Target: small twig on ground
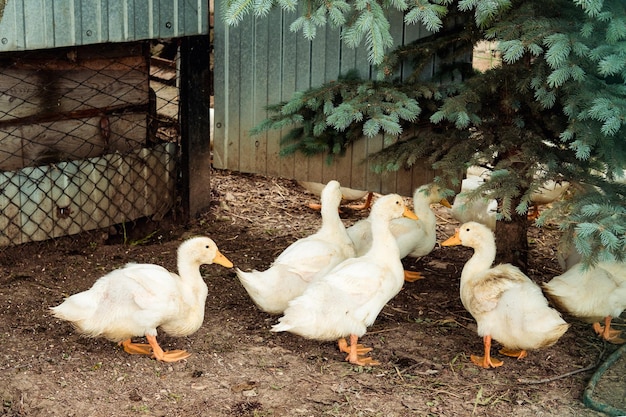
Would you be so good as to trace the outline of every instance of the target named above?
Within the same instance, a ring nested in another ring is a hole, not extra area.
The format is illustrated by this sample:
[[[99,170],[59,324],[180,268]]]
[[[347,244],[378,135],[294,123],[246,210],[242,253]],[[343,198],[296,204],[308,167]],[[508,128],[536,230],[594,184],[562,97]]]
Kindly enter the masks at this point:
[[[551,382],[560,379],[568,377],[576,374],[594,369],[597,365],[597,362],[591,365],[584,368],[578,369],[564,374],[538,380],[529,379],[525,378],[519,378],[517,382],[528,384],[538,384]]]
[[[397,366],[394,366],[394,368],[396,372],[396,373],[400,378],[404,383],[404,377],[402,376],[402,372],[399,370]]]
[[[449,219],[450,218],[446,218],[436,213],[435,214],[436,218],[440,220],[441,222],[450,224],[454,223],[458,224],[458,221]]]
[[[386,329],[382,329],[377,331],[367,332],[368,335],[377,334],[388,332],[396,331],[396,330],[400,329],[400,326],[398,326],[398,327]]]
[[[580,373],[592,370],[598,366],[605,352],[605,348],[603,348],[600,353],[597,360],[592,364],[584,368],[579,369],[568,372],[567,373],[548,378],[541,379],[537,380],[525,378],[519,378],[517,382],[528,384],[539,384],[546,383],[561,379]]]
[[[562,270],[549,267],[545,266],[544,269],[544,271],[546,271],[556,275],[560,275],[564,272]]]
[[[228,212],[227,216],[232,216],[240,219],[245,220],[251,223],[255,223],[256,222],[252,219],[251,218],[239,215],[236,214],[231,212]]]

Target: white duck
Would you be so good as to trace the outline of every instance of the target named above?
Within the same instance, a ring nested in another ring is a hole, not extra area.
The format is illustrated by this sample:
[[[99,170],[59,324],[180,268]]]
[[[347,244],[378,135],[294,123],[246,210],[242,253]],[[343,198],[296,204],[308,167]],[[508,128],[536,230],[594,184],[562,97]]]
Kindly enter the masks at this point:
[[[179,246],[177,262],[179,275],[172,273],[160,266],[152,264],[137,264],[131,263],[98,279],[90,289],[70,296],[62,304],[51,308],[52,314],[57,318],[68,321],[81,333],[90,337],[102,336],[121,345],[127,353],[152,355],[159,361],[172,362],[188,358],[191,354],[183,350],[163,351],[156,339],[158,328],[173,336],[187,336],[198,330],[203,323],[205,306],[208,290],[200,273],[200,265],[216,263],[229,268],[234,265],[220,253],[215,243],[207,237],[196,237],[186,241]],[[149,344],[131,343],[131,337],[145,336]]]
[[[561,197],[569,187],[569,182],[565,181],[557,182],[550,180],[544,183],[539,189],[531,194],[531,200],[533,204],[533,209],[528,215],[528,219],[534,220],[539,217],[539,206],[549,204],[555,201]]]
[[[490,177],[490,171],[484,168],[473,166],[467,169],[466,178],[462,180],[461,191],[454,199],[450,212],[453,217],[462,224],[471,221],[475,221],[483,224],[489,227],[492,231],[496,229],[497,211],[497,200],[484,197],[474,199],[470,201],[468,197],[468,192],[474,190],[480,186],[484,181]]]
[[[368,209],[371,205],[373,194],[372,192],[354,189],[346,187],[341,187],[342,199],[348,201],[356,201],[365,198],[365,203],[358,205],[352,205],[348,207],[354,210],[363,210]],[[298,184],[314,195],[320,196],[325,186],[323,183],[307,181],[298,181]],[[323,205],[315,203],[311,203],[307,205],[314,210],[320,210]]]
[[[452,205],[451,215],[461,223],[475,221],[487,225],[492,231],[495,230],[497,217],[497,201],[493,199],[483,198],[468,201],[467,192],[477,188],[485,181],[489,181],[491,174],[491,170],[481,167],[473,166],[467,169],[466,177],[462,182],[461,192],[456,197]],[[552,180],[548,180],[534,192],[529,196],[533,205],[527,216],[531,220],[536,220],[539,216],[539,206],[549,204],[555,201],[561,197],[569,187],[569,183],[566,181],[556,182]],[[540,171],[536,173],[539,175]]]
[[[401,290],[403,283],[403,267],[400,259],[398,247],[389,229],[390,220],[404,215],[412,219],[416,217],[405,205],[402,197],[396,194],[391,194],[380,198],[374,203],[371,213],[373,236],[372,248],[362,257],[347,259],[322,278],[311,284],[301,296],[292,300],[277,324],[272,327],[273,332],[287,331],[307,338],[319,340],[338,340],[341,351],[348,353],[346,360],[356,365],[375,365],[379,363],[360,355],[370,350],[357,344],[359,338],[374,321],[385,304]],[[344,338],[350,335],[350,347]]]
[[[467,194],[462,192],[456,195],[451,208],[451,215],[461,224],[471,221],[475,221],[485,225],[493,231],[495,231],[497,219],[497,201],[493,199],[488,199],[483,197],[470,201]]]
[[[296,241],[289,246],[278,256],[268,270],[246,272],[236,269],[237,276],[251,298],[260,309],[271,314],[279,314],[285,310],[290,300],[302,294],[310,283],[329,272],[333,267],[346,259],[355,255],[354,247],[346,232],[345,227],[339,216],[338,209],[342,196],[339,182],[333,180],[329,182],[322,192],[322,226],[316,233]]]
[[[472,362],[484,368],[501,366],[503,362],[490,356],[490,350],[492,337],[504,346],[500,353],[520,359],[528,355],[526,350],[551,346],[565,333],[569,326],[561,317],[558,312],[550,307],[539,286],[532,281],[516,267],[510,264],[502,264],[491,268],[495,258],[496,248],[494,235],[488,227],[476,222],[469,222],[462,225],[451,238],[443,242],[442,246],[462,245],[474,248],[474,254],[466,263],[461,274],[460,289],[460,297],[464,306],[477,322],[477,333],[483,337],[484,349],[484,357],[471,355]]]
[[[593,328],[600,337],[612,343],[624,343],[619,331],[611,330],[611,317],[618,317],[626,308],[626,264],[615,262],[601,262],[584,270],[582,263],[576,264],[564,273],[555,277],[547,283],[543,284],[545,291],[558,308],[573,316],[594,324]],[[604,327],[599,323],[604,320]]]
[[[404,217],[391,220],[390,229],[396,240],[400,253],[401,259],[407,256],[418,258],[429,254],[436,245],[436,217],[430,206],[434,203],[439,203],[450,208],[449,202],[441,194],[438,186],[428,184],[421,186],[415,190],[413,198],[414,206],[413,211],[420,220],[415,220]],[[371,220],[367,218],[359,221],[347,229],[348,234],[354,244],[357,256],[362,256],[371,248],[372,240]],[[423,278],[419,272],[405,271],[405,281],[412,282]]]

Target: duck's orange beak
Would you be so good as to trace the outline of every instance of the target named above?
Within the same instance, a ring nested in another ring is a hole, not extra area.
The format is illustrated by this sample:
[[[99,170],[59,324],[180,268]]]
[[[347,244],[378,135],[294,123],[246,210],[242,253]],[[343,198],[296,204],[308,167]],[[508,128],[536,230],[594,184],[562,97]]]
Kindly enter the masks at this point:
[[[222,254],[222,253],[218,251],[213,260],[213,263],[221,265],[228,268],[232,268],[233,267],[233,263]]]
[[[440,202],[439,203],[445,207],[449,208],[453,208],[452,207],[448,200],[444,198],[445,199],[440,200]]]
[[[450,246],[461,245],[462,243],[459,236],[459,229],[457,228],[454,235],[443,242],[442,241],[441,246]]]
[[[403,211],[403,216],[414,220],[419,220],[418,216],[412,211],[407,207],[405,205],[404,213]]]

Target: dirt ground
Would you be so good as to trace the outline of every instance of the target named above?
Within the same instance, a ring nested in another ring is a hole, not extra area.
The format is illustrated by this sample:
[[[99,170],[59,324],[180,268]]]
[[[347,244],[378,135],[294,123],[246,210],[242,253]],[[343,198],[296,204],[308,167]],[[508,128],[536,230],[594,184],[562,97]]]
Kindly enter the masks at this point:
[[[372,355],[383,364],[366,369],[346,363],[335,344],[306,340],[288,333],[275,334],[268,331],[278,318],[259,311],[251,301],[232,270],[215,265],[201,267],[209,289],[204,324],[198,332],[182,339],[160,334],[159,340],[165,349],[187,349],[193,355],[187,360],[172,364],[161,363],[144,356],[129,355],[111,341],[80,337],[69,324],[52,318],[47,310],[69,295],[89,288],[97,278],[129,261],[156,263],[175,271],[175,249],[185,237],[202,234],[212,237],[226,256],[242,269],[265,269],[288,244],[313,232],[320,225],[320,217],[303,204],[315,200],[292,181],[216,170],[211,185],[213,203],[209,212],[187,227],[138,227],[124,243],[119,236],[96,232],[0,250],[0,414],[8,416],[342,416],[602,416],[582,405],[582,392],[598,364],[618,347],[597,340],[589,325],[571,320],[572,327],[554,347],[532,353],[524,360],[504,359],[504,366],[491,370],[480,370],[469,362],[469,353],[480,353],[482,346],[472,318],[462,307],[458,295],[460,271],[472,252],[464,247],[436,248],[427,258],[405,260],[405,268],[421,271],[427,278],[405,285],[402,291],[386,306],[362,341],[373,348]],[[555,256],[556,228],[532,229],[530,276],[539,283],[560,273]],[[623,407],[626,369],[622,363],[598,394],[613,396],[613,405]],[[451,235],[456,224],[442,207],[437,209],[439,242]],[[342,215],[347,226],[368,214],[345,208]],[[623,329],[624,319],[615,321]]]

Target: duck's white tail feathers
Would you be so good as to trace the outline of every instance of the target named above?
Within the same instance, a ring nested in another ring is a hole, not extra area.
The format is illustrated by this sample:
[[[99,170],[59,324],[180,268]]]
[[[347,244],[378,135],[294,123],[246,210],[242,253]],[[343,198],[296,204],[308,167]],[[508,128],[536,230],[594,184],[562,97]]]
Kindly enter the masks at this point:
[[[312,304],[308,298],[299,297],[292,301],[286,311],[284,316],[279,319],[279,323],[275,324],[271,329],[272,332],[281,332],[286,331],[309,339],[322,340],[335,340],[346,335],[341,332],[332,330],[339,328],[331,323],[337,318],[335,314],[328,314],[324,315],[320,314],[316,306]]]
[[[286,309],[290,300],[302,294],[308,284],[299,274],[295,273],[287,266],[278,264],[273,266],[265,271],[260,271],[254,270],[249,272],[245,272],[237,268],[236,271],[237,276],[244,288],[256,305],[262,310],[271,314],[280,314]]]
[[[93,297],[87,292],[82,292],[73,295],[65,299],[65,301],[56,307],[51,307],[50,309],[53,315],[57,318],[71,322],[77,322],[88,319],[94,315],[97,308],[97,306],[93,301]]]
[[[356,306],[351,306],[342,295],[326,284],[321,282],[316,282],[305,294],[292,300],[277,324],[271,328],[271,332],[280,332],[287,331],[309,339],[322,340],[334,340],[352,334],[363,335],[366,331],[366,327],[361,320],[355,319],[351,313],[356,310]]]
[[[569,326],[558,311],[548,306],[548,302],[537,285],[529,283],[516,288],[516,291],[505,293],[500,302],[506,305],[515,306],[511,310],[516,317],[511,317],[508,323],[509,327],[518,328],[519,332],[512,333],[523,335],[523,339],[517,341],[517,346],[510,345],[507,347],[528,348],[538,348],[551,346],[558,341],[561,336],[568,330]]]
[[[78,293],[66,298],[64,302],[55,307],[51,307],[50,310],[53,316],[59,319],[67,321],[82,334],[91,337],[95,337],[101,334],[100,321],[97,314],[98,304],[94,301],[92,292],[87,291]],[[96,319],[94,324],[94,318]]]

